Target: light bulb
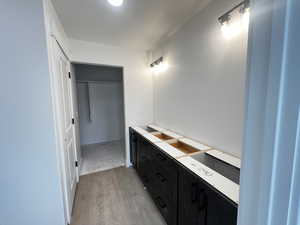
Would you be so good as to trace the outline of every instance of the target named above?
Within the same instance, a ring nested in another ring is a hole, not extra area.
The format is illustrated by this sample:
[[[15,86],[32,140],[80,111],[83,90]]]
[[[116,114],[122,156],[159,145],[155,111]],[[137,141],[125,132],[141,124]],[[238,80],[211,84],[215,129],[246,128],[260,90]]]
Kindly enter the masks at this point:
[[[160,64],[160,72],[166,72],[169,66],[167,62],[164,62]]]
[[[123,1],[125,0],[108,0],[109,3],[113,6],[118,7],[122,5],[123,5]]]
[[[156,75],[157,75],[166,71],[167,71],[168,67],[169,69],[169,64],[166,62],[162,62],[158,64],[151,68],[151,71]]]
[[[156,75],[159,73],[159,65],[156,65],[152,68],[152,72]]]
[[[155,72],[155,67],[150,67],[150,72],[153,73]]]
[[[223,23],[221,28],[223,35],[226,39],[230,39],[238,35],[241,31],[241,24],[238,22],[234,22],[228,23],[230,22],[226,22],[224,23]]]
[[[249,9],[246,9],[246,10],[243,15],[242,22],[243,20],[242,24],[243,23],[244,28],[248,29],[250,18],[250,13]]]
[[[163,72],[164,68],[163,67],[163,63],[160,63],[157,67],[157,74],[159,74]]]

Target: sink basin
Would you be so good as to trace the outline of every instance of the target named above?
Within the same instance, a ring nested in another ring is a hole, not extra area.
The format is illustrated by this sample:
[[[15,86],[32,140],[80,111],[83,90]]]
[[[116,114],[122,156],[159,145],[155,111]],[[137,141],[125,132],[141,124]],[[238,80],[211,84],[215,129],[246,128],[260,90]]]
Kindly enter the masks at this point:
[[[159,132],[154,132],[151,134],[162,140],[164,140],[164,141],[173,139],[173,138],[169,136]]]
[[[149,127],[146,127],[145,130],[150,133],[154,132],[158,132],[154,129]]]
[[[168,143],[171,145],[182,152],[186,154],[190,154],[199,152],[202,151],[198,149],[184,143],[177,140],[178,141]]]
[[[210,155],[206,153],[202,154],[196,154],[192,156],[191,157],[195,160],[201,163],[215,171],[226,177],[232,181],[237,184],[239,184],[240,172],[241,171],[237,168],[225,162]]]

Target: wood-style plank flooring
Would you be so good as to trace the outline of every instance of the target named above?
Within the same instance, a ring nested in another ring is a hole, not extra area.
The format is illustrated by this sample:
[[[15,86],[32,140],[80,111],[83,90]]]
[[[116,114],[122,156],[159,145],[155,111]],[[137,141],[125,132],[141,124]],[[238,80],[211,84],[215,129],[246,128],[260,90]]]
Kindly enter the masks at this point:
[[[83,176],[81,176],[76,195],[75,200],[71,225],[166,225],[161,215],[148,194],[145,190],[134,169],[130,168],[121,167],[114,169]]]

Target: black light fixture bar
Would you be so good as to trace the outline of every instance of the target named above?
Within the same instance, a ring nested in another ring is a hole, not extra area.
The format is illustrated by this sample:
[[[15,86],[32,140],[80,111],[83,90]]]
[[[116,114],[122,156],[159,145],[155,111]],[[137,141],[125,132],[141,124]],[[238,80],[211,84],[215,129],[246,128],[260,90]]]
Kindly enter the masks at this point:
[[[163,63],[163,57],[160,57],[160,58],[156,60],[152,63],[149,65],[152,67],[156,66],[154,65],[159,65],[162,61]]]
[[[233,8],[229,10],[221,16],[218,19],[218,21],[222,24],[230,19],[230,13],[231,13],[235,10],[239,8],[244,5],[243,9],[244,8],[248,8],[250,4],[250,0],[246,0],[244,1],[243,1],[237,5],[233,7]]]

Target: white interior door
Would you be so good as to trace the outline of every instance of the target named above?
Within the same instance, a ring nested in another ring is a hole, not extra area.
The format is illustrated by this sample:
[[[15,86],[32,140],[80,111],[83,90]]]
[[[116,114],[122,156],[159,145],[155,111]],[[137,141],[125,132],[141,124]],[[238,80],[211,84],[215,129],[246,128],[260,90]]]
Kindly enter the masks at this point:
[[[55,68],[57,102],[58,108],[57,106],[59,121],[59,125],[60,129],[59,133],[60,135],[62,152],[61,157],[61,166],[64,186],[65,204],[68,222],[70,223],[73,203],[75,195],[76,186],[77,180],[77,169],[75,164],[77,160],[76,151],[76,144],[75,129],[73,121],[72,89],[71,77],[69,76],[70,68],[70,63],[67,59],[56,42],[54,45],[55,58],[54,56]]]

